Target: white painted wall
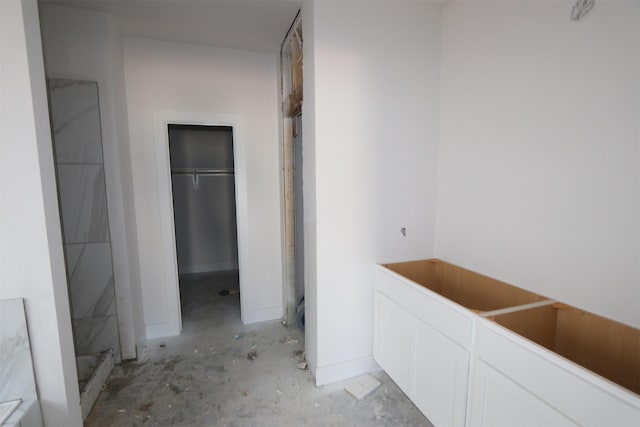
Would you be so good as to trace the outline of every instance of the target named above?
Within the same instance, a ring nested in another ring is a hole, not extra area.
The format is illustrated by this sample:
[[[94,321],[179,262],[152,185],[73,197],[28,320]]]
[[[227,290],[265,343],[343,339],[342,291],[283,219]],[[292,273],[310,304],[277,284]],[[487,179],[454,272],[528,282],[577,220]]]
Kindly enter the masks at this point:
[[[66,279],[55,183],[55,178],[37,5],[33,0],[3,0],[0,4],[0,266],[0,299],[24,298],[37,387],[45,425],[52,426],[82,426]]]
[[[278,127],[278,76],[277,55],[224,49],[135,38],[125,38],[124,51],[131,157],[142,286],[145,325],[148,335],[177,331],[165,328],[170,322],[168,306],[171,302],[165,291],[168,279],[163,272],[164,258],[169,256],[159,243],[171,230],[163,226],[159,212],[162,204],[159,195],[165,183],[158,182],[156,171],[156,152],[167,148],[153,145],[167,143],[154,136],[154,114],[171,111],[201,115],[229,114],[242,118],[246,177],[248,216],[248,239],[247,274],[242,278],[243,306],[243,322],[248,323],[282,317],[282,264],[280,207],[280,169]],[[240,165],[236,165],[236,174]]]
[[[318,384],[339,380],[374,368],[372,357],[373,263],[432,257],[434,239],[438,110],[439,97],[440,7],[422,2],[372,2],[319,2],[306,8],[312,8],[312,18],[304,16],[305,51],[304,152],[304,184],[306,259],[316,257],[315,262],[306,262],[307,273],[308,339],[317,339],[316,348],[308,344],[308,356]],[[400,234],[401,227],[407,228],[407,238]],[[315,182],[307,179],[315,172]]]
[[[581,23],[569,20],[572,2],[453,2],[444,11],[441,122],[435,256],[634,326],[640,325],[640,2],[596,2],[595,8]]]
[[[134,215],[132,209],[125,206],[134,204],[131,195],[125,189],[131,185],[130,157],[126,131],[126,110],[119,114],[118,97],[124,98],[123,66],[121,38],[117,27],[110,16],[104,13],[56,6],[44,3],[40,8],[47,77],[94,81],[98,82],[109,219],[115,280],[122,359],[136,358],[135,343],[145,337],[141,334],[142,312],[134,307],[141,307],[139,284],[139,275],[135,253],[137,246],[134,230]]]

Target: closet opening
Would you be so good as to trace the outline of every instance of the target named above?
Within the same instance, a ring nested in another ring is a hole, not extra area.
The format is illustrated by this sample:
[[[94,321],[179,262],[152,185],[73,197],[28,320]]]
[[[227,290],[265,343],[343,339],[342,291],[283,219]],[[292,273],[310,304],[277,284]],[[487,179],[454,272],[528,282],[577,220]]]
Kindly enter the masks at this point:
[[[296,324],[303,331],[305,323],[305,283],[304,260],[304,225],[303,202],[303,138],[302,134],[303,106],[303,41],[301,16],[299,11],[283,41],[280,52],[281,66],[281,80],[283,144],[282,148],[284,229],[285,287],[284,292],[285,320],[287,324]]]
[[[180,304],[183,329],[189,330],[192,321],[210,319],[213,325],[224,316],[240,317],[239,276],[233,129],[231,126],[218,126],[179,124],[168,124],[168,135],[176,253],[179,281]]]

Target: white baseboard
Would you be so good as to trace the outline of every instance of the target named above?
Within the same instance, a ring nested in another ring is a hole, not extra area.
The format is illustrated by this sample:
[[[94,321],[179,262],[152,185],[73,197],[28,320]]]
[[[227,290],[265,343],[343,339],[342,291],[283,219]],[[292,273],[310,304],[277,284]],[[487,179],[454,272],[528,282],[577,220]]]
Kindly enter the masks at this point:
[[[347,379],[366,373],[381,371],[381,369],[378,364],[374,361],[372,357],[366,357],[364,358],[356,359],[326,366],[317,367],[315,372],[316,386],[320,386]]]
[[[280,320],[283,316],[283,307],[280,305],[276,306],[255,308],[245,308],[241,306],[241,314],[243,324],[248,324],[266,321]],[[146,339],[152,339],[180,335],[181,332],[176,325],[172,325],[171,322],[162,322],[164,323],[149,324],[145,326]]]
[[[280,305],[276,306],[257,308],[247,308],[241,307],[241,311],[242,321],[243,324],[248,324],[266,321],[278,320],[282,319],[283,315],[283,307]]]
[[[176,326],[172,325],[168,322],[163,323],[159,323],[155,324],[145,325],[146,339],[152,339],[164,337],[180,335],[180,330]]]

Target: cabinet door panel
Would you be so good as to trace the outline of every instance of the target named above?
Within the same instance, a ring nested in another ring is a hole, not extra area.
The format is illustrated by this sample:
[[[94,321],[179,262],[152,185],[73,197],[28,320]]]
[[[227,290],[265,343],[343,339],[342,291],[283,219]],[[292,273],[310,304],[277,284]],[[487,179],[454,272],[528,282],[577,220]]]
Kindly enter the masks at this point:
[[[511,380],[481,361],[477,361],[473,382],[468,426],[489,427],[506,427],[519,426],[523,427],[556,426],[575,426],[579,425]]]
[[[476,357],[551,407],[555,408],[579,425],[590,426],[640,426],[640,400],[596,375],[529,341],[488,321],[482,320],[476,330]]]
[[[375,303],[376,311],[375,316],[374,359],[398,385],[405,393],[409,394],[408,390],[411,355],[413,351],[416,320],[402,308],[380,293],[375,292]]]
[[[436,426],[464,426],[469,362],[469,352],[435,330],[426,324],[419,322],[416,335],[415,364],[415,371],[413,377],[413,400],[416,405],[429,419]]]

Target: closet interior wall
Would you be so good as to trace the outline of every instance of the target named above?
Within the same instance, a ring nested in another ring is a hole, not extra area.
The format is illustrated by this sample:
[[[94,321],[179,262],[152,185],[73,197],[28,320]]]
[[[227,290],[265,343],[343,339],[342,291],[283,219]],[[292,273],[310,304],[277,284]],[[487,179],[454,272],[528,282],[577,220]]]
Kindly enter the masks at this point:
[[[168,127],[172,183],[178,269],[180,275],[238,269],[238,255],[233,146],[233,129],[227,126],[202,126],[173,124]]]

